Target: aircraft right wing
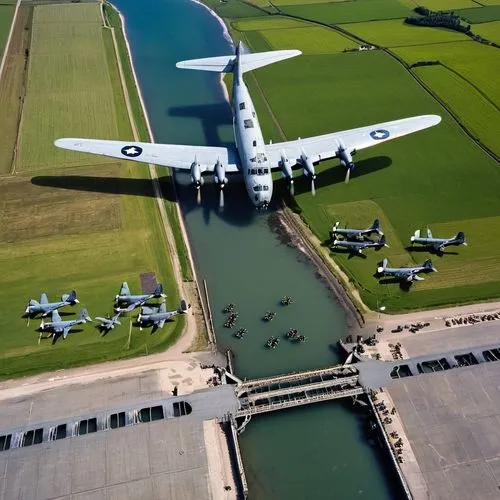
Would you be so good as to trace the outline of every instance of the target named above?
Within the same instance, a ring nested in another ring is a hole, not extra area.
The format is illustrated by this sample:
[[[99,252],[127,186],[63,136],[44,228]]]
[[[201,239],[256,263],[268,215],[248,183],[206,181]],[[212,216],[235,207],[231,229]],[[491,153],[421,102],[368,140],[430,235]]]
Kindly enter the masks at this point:
[[[68,326],[63,329],[63,338],[66,339],[68,335],[71,328],[71,326]]]
[[[437,115],[422,115],[358,128],[339,132],[285,142],[266,145],[266,153],[274,169],[278,168],[283,152],[289,159],[292,166],[299,163],[304,151],[314,164],[327,159],[336,157],[341,144],[350,152],[370,147],[412,133],[437,125],[441,121],[441,117]]]
[[[124,160],[129,160],[182,169],[190,169],[195,160],[199,163],[201,172],[214,170],[218,160],[224,167],[226,172],[235,172],[239,170],[237,164],[237,153],[232,149],[224,147],[215,147],[159,144],[136,142],[132,141],[128,142],[119,141],[71,138],[62,138],[53,142],[57,147],[76,151],[112,157]]]
[[[61,320],[60,314],[58,313],[57,309],[56,309],[52,311],[51,318],[52,322],[60,322]]]

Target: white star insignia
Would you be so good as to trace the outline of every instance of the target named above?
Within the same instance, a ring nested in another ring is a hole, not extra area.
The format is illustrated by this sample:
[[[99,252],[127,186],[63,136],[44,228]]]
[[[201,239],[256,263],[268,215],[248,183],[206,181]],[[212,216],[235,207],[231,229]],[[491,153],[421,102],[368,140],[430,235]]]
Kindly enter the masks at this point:
[[[133,155],[138,153],[138,152],[135,147],[132,147],[125,149],[124,152],[126,155]]]

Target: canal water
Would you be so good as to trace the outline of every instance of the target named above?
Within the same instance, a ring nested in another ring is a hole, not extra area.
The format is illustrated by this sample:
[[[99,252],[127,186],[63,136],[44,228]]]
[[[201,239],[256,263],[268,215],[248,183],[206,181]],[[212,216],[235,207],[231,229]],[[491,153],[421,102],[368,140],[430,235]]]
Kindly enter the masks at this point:
[[[335,348],[336,341],[346,333],[345,314],[305,257],[275,231],[276,221],[272,211],[258,214],[250,204],[242,184],[229,179],[223,210],[219,206],[219,195],[210,178],[202,188],[201,204],[187,176],[179,176],[179,191],[187,228],[200,279],[207,279],[219,349],[231,348],[235,355],[236,372],[241,377],[256,377],[330,365],[339,361]],[[208,145],[233,144],[232,117],[217,74],[175,69],[175,62],[186,59],[223,55],[231,51],[232,47],[219,22],[205,7],[188,0],[113,0],[124,16],[136,70],[156,142]],[[255,417],[242,435],[240,440],[252,498],[262,499],[391,498],[391,477],[386,476],[383,454],[367,440],[363,417],[353,410],[350,402],[333,402]],[[234,337],[234,331],[223,327],[225,316],[221,310],[227,302],[234,302],[239,315],[236,327],[246,327],[248,332],[242,341]],[[298,328],[307,338],[307,342],[297,345],[288,341],[283,335],[290,328]],[[274,350],[266,349],[265,342],[272,335],[280,337],[280,346]],[[293,303],[285,308],[278,303],[283,295],[292,295]],[[268,310],[277,313],[273,322],[263,322],[262,317]]]

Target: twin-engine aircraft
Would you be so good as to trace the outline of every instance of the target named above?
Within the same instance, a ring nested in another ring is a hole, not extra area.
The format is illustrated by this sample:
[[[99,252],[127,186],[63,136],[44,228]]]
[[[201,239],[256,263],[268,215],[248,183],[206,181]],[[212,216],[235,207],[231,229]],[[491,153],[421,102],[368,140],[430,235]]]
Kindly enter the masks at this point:
[[[392,268],[388,267],[388,259],[384,259],[381,266],[378,267],[377,274],[382,277],[385,276],[393,276],[396,278],[410,283],[414,281],[421,281],[425,279],[417,274],[419,273],[424,273],[437,272],[437,269],[433,265],[430,259],[426,260],[423,264],[411,267],[406,267]]]
[[[55,145],[60,148],[171,167],[190,171],[193,183],[198,191],[203,183],[202,173],[211,173],[220,188],[220,206],[224,204],[224,189],[228,181],[227,174],[242,172],[249,198],[256,207],[265,209],[269,205],[273,190],[272,170],[281,170],[282,176],[287,179],[293,196],[293,167],[299,167],[311,181],[311,190],[314,195],[315,166],[326,159],[337,158],[346,170],[346,183],[355,165],[352,157],[357,151],[436,125],[442,120],[438,115],[422,115],[324,135],[271,144],[265,144],[253,102],[243,79],[243,73],[300,55],[300,50],[283,50],[249,54],[244,52],[240,41],[233,55],[206,58],[178,62],[176,66],[182,68],[233,74],[232,108],[234,117],[233,124],[236,149],[228,147],[174,145],[72,138],[63,138],[55,141]]]
[[[413,245],[418,244],[429,247],[436,253],[442,253],[446,247],[451,246],[458,246],[462,245],[467,246],[464,232],[460,231],[455,236],[448,238],[434,238],[431,230],[427,227],[427,237],[421,236],[421,231],[419,230],[415,231],[414,235],[410,239],[410,243]]]

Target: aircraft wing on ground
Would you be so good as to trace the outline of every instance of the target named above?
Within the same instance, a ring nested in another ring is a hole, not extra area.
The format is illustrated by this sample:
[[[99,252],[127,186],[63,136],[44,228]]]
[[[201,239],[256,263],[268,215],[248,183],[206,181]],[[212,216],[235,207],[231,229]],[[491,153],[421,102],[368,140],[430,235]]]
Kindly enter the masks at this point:
[[[359,150],[366,148],[409,134],[419,131],[438,124],[442,118],[436,115],[422,115],[358,128],[344,131],[279,143],[274,143],[266,146],[266,153],[273,168],[279,168],[282,153],[286,154],[292,165],[298,163],[304,151],[313,163],[336,157],[340,146],[343,145],[348,151]]]
[[[42,293],[40,299],[40,304],[45,305],[49,303],[48,298],[46,293]]]
[[[63,338],[66,339],[68,335],[71,328],[71,326],[68,326],[63,329]]]
[[[60,314],[58,313],[57,309],[56,309],[52,311],[51,318],[52,322],[60,322],[61,320]]]
[[[224,166],[226,172],[238,172],[236,150],[224,147],[214,147],[158,144],[135,142],[70,138],[63,138],[55,141],[57,147],[81,152],[113,157],[120,159],[148,163],[182,169],[190,169],[195,160],[199,163],[201,172],[214,170],[217,160]]]
[[[166,321],[167,320],[163,319],[156,323],[156,324],[158,328],[163,328],[164,325]]]

